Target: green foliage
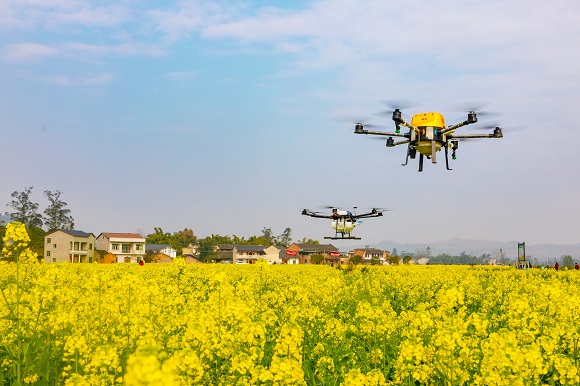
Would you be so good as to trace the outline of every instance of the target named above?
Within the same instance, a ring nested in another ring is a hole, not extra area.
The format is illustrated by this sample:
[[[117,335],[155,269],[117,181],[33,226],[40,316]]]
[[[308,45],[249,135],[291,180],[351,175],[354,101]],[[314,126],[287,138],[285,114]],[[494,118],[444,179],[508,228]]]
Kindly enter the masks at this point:
[[[33,187],[28,187],[22,192],[15,191],[10,195],[13,199],[7,206],[13,207],[14,212],[5,212],[5,215],[11,217],[12,220],[18,222],[25,224],[28,229],[35,227],[42,228],[43,223],[41,214],[37,213],[39,205],[38,203],[33,203],[30,198]]]
[[[291,234],[291,228],[286,228],[282,234],[278,236],[274,236],[271,228],[263,228],[262,235],[255,235],[248,238],[233,235],[233,237],[212,234],[210,237],[215,245],[222,244],[249,245],[274,246],[287,247],[292,243]],[[314,245],[319,243],[310,239],[309,239]]]
[[[321,254],[312,254],[310,257],[311,262],[314,264],[318,264],[323,263],[325,259],[323,255]]]
[[[6,226],[4,225],[0,225],[0,252],[4,246],[4,242],[3,239],[5,235],[6,231]]]
[[[29,246],[32,251],[36,253],[41,257],[44,256],[44,249],[45,245],[44,242],[44,238],[47,232],[46,232],[41,228],[34,227],[27,229],[28,234],[30,238]]]
[[[154,227],[154,233],[146,236],[146,243],[151,244],[168,244],[175,248],[179,256],[183,253],[183,247],[187,247],[190,243],[193,244],[197,243],[197,237],[194,235],[193,230],[186,228],[183,231],[175,232],[173,234],[165,232],[159,227]]]
[[[290,246],[291,242],[292,242],[291,235],[291,228],[287,227],[281,235],[277,237],[277,244],[281,246],[286,247]]]
[[[380,263],[380,258],[377,256],[373,256],[370,261],[371,265],[379,265]]]
[[[403,264],[409,264],[412,259],[411,256],[407,255],[406,254],[403,258]]]
[[[208,237],[199,240],[199,259],[204,262],[210,262],[214,260],[217,256],[219,252],[216,252],[213,238]]]
[[[458,256],[454,256],[447,254],[441,254],[430,258],[427,264],[464,264],[469,265],[484,264],[487,262],[479,258],[463,252]]]
[[[354,255],[350,257],[349,260],[350,263],[356,265],[360,264],[360,263],[362,260],[362,256],[360,255]]]
[[[43,191],[49,202],[49,206],[44,211],[45,216],[44,218],[44,224],[49,231],[60,229],[74,229],[74,220],[70,213],[71,213],[70,209],[66,208],[68,204],[60,199],[62,192],[58,190],[53,192],[47,190]]]
[[[318,240],[314,240],[309,238],[304,237],[302,240],[297,241],[297,244],[311,244],[318,245],[320,244]]]
[[[399,264],[401,259],[400,256],[396,256],[391,255],[388,259],[389,264],[393,265],[397,265]]]

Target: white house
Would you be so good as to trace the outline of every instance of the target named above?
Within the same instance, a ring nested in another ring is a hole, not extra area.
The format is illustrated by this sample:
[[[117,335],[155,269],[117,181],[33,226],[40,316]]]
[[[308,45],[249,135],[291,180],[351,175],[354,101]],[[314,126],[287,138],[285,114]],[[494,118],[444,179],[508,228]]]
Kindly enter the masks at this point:
[[[129,262],[137,263],[145,254],[145,238],[138,234],[134,233],[119,233],[103,232],[96,238],[96,247],[98,250],[116,255],[118,263]]]
[[[156,253],[154,254],[160,253],[164,254],[170,257],[171,258],[175,258],[177,255],[177,250],[174,248],[169,244],[146,244],[145,249],[146,252]]]

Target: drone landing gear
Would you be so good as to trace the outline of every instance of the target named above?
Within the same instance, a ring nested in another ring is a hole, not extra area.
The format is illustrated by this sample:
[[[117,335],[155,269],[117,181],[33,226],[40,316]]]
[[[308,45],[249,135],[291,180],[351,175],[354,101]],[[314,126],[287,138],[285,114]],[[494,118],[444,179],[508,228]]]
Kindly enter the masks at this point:
[[[446,169],[449,170],[453,170],[449,167],[448,154],[448,146],[445,146],[445,153]]]
[[[431,142],[432,152],[431,150],[432,158],[432,163],[434,164],[438,163],[436,161],[436,143],[433,139]]]
[[[361,238],[359,237],[350,236],[334,237],[326,236],[328,237],[324,237],[324,239],[339,240],[344,239],[357,240],[361,240]]]
[[[410,143],[409,143],[407,151],[406,159],[404,164],[402,164],[402,166],[406,166],[408,163],[410,153],[411,149],[411,147]]]
[[[421,172],[422,172],[423,168],[423,163],[424,155],[421,153],[419,157],[419,167],[418,171]]]
[[[406,157],[406,160],[404,164],[402,164],[402,166],[406,166],[408,163],[409,158],[414,159],[416,158],[416,149],[411,147],[411,144],[409,144]]]

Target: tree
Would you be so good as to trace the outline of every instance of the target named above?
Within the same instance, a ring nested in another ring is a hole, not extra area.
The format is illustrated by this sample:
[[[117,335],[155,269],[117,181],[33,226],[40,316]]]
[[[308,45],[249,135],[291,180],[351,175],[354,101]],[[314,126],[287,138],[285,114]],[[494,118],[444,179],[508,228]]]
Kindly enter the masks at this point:
[[[427,258],[430,256],[425,249],[421,248],[418,248],[413,257],[417,259],[418,260],[425,258]],[[410,254],[409,256],[411,256]]]
[[[288,247],[291,243],[292,240],[290,236],[291,234],[291,228],[287,227],[281,235],[277,237],[277,244],[284,247]]]
[[[37,213],[39,204],[31,202],[30,197],[33,187],[28,187],[22,192],[15,191],[10,196],[14,199],[7,205],[13,208],[15,212],[5,212],[5,215],[10,217],[13,221],[25,224],[28,229],[33,227],[42,228],[43,223],[41,214]]]
[[[189,244],[193,244],[197,243],[197,238],[194,233],[192,229],[185,228],[183,231],[176,232],[172,235],[171,239],[171,243],[172,247],[176,249],[179,256],[183,253],[183,247],[187,247]]]
[[[396,255],[394,256],[398,255],[397,249],[395,248],[393,248],[392,255]]]
[[[310,257],[310,261],[314,264],[319,264],[323,262],[324,262],[325,259],[323,255],[319,254],[312,254]]]
[[[149,244],[171,244],[171,234],[169,233],[163,232],[162,228],[160,227],[154,227],[154,233],[146,236],[146,243]]]
[[[351,264],[358,265],[362,260],[363,255],[352,255],[351,257],[350,255],[349,261]]]
[[[391,255],[388,259],[389,264],[393,265],[397,265],[399,264],[401,259],[400,258],[399,256],[395,256]]]
[[[44,219],[44,224],[49,232],[58,229],[74,229],[74,220],[70,213],[70,209],[66,208],[68,204],[60,199],[62,192],[58,190],[53,192],[47,190],[43,191],[49,202],[49,206],[44,211],[45,216]]]
[[[45,242],[44,238],[47,232],[46,232],[41,228],[31,227],[33,228],[28,229],[28,234],[30,239],[29,246],[31,250],[39,256],[42,257],[44,256],[44,242]]]
[[[568,255],[566,255],[561,257],[562,261],[562,266],[565,267],[571,268],[574,266],[574,262],[572,256]]]
[[[405,264],[409,264],[412,259],[411,256],[407,255],[406,254],[403,258],[403,263]]]
[[[310,244],[319,245],[319,241],[304,237],[303,239],[298,241],[298,244]]]
[[[426,251],[426,257],[431,257],[432,253],[432,248],[431,250],[430,246],[427,246]]]
[[[199,240],[199,259],[204,262],[210,262],[215,259],[218,254],[215,249],[215,245],[212,238],[206,237],[206,238]]]

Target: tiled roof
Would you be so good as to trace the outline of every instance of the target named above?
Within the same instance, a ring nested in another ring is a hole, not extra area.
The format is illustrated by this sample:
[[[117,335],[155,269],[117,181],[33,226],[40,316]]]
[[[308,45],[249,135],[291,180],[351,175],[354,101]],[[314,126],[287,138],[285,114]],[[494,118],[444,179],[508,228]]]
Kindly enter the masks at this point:
[[[359,250],[362,251],[366,253],[376,254],[380,254],[384,253],[384,251],[376,248],[359,248],[355,250]]]
[[[49,235],[58,231],[61,231],[75,237],[88,237],[92,235],[95,236],[91,233],[89,233],[78,230],[58,229],[56,230],[46,234]]]
[[[171,248],[173,247],[169,244],[146,244],[145,249],[147,251],[153,251],[155,252],[160,251],[166,248]]]
[[[264,252],[264,249],[269,247],[265,246],[249,245],[236,245],[236,249],[239,251],[244,252]]]
[[[110,239],[111,238],[135,238],[144,239],[144,237],[136,233],[120,233],[106,232],[102,232],[101,234],[106,237]]]
[[[331,244],[296,244],[301,250],[302,253],[312,253],[321,252],[334,251],[338,251],[338,249]]]

